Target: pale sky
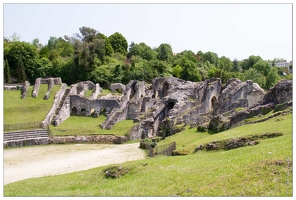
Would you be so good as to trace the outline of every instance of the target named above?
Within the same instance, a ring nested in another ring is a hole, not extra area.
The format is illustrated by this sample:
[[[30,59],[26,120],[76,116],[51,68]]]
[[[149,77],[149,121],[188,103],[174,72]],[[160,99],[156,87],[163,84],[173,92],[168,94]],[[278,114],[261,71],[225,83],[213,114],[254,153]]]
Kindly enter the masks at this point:
[[[167,43],[172,46],[173,52],[177,53],[186,50],[190,50],[196,53],[199,51],[205,52],[209,51],[217,53],[219,57],[226,56],[232,60],[236,58],[239,60],[247,58],[251,55],[261,56],[265,60],[276,58],[283,58],[288,61],[292,61],[292,4],[172,4],[80,4],[3,4],[3,37],[9,37],[15,32],[21,37],[21,41],[32,42],[33,39],[38,38],[43,45],[47,44],[48,40],[50,36],[61,37],[65,35],[71,36],[75,33],[79,33],[79,28],[83,26],[90,27],[108,36],[116,32],[121,33],[127,40],[129,45],[133,40],[136,44],[142,42],[153,48],[163,43]]]

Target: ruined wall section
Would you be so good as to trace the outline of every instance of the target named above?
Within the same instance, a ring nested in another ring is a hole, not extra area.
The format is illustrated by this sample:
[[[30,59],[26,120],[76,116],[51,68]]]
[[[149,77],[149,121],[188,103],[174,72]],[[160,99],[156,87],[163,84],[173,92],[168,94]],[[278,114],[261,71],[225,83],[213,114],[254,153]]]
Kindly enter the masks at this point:
[[[39,89],[41,84],[47,84],[50,86],[48,87],[52,87],[52,85],[62,85],[62,81],[60,77],[55,77],[57,78],[37,78],[35,81],[34,89],[33,89],[32,93],[32,97],[35,98],[38,96]],[[51,88],[48,89],[47,98],[48,99]],[[44,97],[45,98],[46,100],[46,97]]]
[[[44,120],[42,121],[41,126],[43,128],[44,128],[48,127],[52,120],[55,114],[56,110],[58,107],[63,97],[67,87],[67,84],[63,84],[62,83],[61,88],[56,94],[54,98],[54,101],[51,108],[48,113]]]
[[[91,101],[92,100],[98,99],[97,98],[102,91],[102,89],[98,83],[94,86],[96,87],[92,90],[94,90],[90,97]]]
[[[114,108],[118,108],[121,106],[120,105],[117,100],[113,99],[109,100],[95,99],[97,100],[91,100],[83,96],[77,95],[70,95],[70,102],[71,114],[74,114],[86,116],[92,116],[90,115],[94,112],[98,112],[98,114],[100,113],[101,109],[105,109],[107,113],[108,112],[112,112],[110,111]]]
[[[257,84],[250,80],[243,82],[238,79],[234,78],[236,79],[230,79],[227,84],[225,89],[220,94],[218,103],[215,105],[213,115],[217,115],[225,113],[240,107],[247,108],[251,107],[259,102],[263,99],[265,93],[263,89]]]
[[[122,102],[120,106],[120,108],[116,108],[112,110],[112,111],[108,116],[104,123],[102,123],[101,128],[107,129],[111,129],[117,122],[128,119],[135,119],[129,117],[135,117],[141,113],[141,110],[143,98],[145,94],[145,82],[141,81],[130,81],[130,83],[124,88],[126,89],[122,97],[121,98]],[[131,116],[131,112],[132,114],[134,116]]]

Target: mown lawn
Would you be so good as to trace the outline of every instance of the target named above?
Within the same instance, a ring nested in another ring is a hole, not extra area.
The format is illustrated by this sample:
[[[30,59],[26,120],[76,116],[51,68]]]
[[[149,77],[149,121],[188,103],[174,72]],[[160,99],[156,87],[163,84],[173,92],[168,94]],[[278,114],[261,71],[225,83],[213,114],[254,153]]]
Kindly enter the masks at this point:
[[[176,141],[178,150],[185,149],[191,152],[191,154],[184,156],[159,156],[120,164],[123,169],[128,168],[129,172],[120,178],[113,179],[105,177],[104,170],[112,165],[92,169],[63,175],[29,179],[10,184],[4,186],[4,196],[121,196],[233,196],[292,196],[292,168],[291,164],[292,158],[292,114],[276,117],[264,122],[246,125],[234,128],[227,131],[211,135],[207,133],[196,132],[194,129],[189,129],[165,139],[160,143]],[[247,135],[267,133],[265,132],[282,132],[283,136],[261,140],[258,145],[245,147],[226,151],[213,151],[211,152],[203,151],[192,153],[193,149],[200,144],[223,139]]]
[[[81,116],[71,116],[58,126],[56,127],[52,125],[49,127],[51,131],[54,136],[76,135],[102,134],[112,134],[118,136],[123,136],[129,132],[129,131],[132,127],[134,125],[133,120],[125,120],[117,123],[109,130],[102,129],[99,125],[104,122],[106,118],[104,115],[101,115],[97,118]]]
[[[47,100],[43,100],[43,98],[46,93],[48,88],[48,84],[41,84],[37,98],[33,98],[31,95],[33,90],[33,86],[29,87],[26,99],[21,99],[21,90],[4,90],[3,94],[4,98],[4,124],[14,124],[32,122],[40,122],[44,120],[52,105],[56,93],[60,90],[61,86],[55,84],[50,93],[50,98]]]

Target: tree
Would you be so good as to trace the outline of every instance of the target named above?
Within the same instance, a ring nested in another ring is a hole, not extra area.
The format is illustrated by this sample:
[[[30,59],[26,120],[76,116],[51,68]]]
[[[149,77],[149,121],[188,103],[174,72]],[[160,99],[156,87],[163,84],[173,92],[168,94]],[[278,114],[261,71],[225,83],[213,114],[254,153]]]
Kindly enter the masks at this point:
[[[233,65],[232,71],[235,72],[240,72],[241,70],[241,66],[240,68],[239,63],[237,59],[235,58],[232,63]]]
[[[208,61],[216,67],[218,67],[218,62],[219,58],[217,54],[213,52],[207,52],[203,54],[202,58],[203,62]]]
[[[116,52],[117,52],[125,56],[127,55],[127,51],[128,45],[127,40],[120,33],[117,32],[113,34],[108,37],[108,41],[109,40],[112,47],[115,53]]]
[[[223,55],[220,59],[219,57],[218,64],[218,68],[225,70],[223,71],[228,71],[228,72],[232,71],[233,67],[233,65],[230,59],[224,56]]]
[[[177,64],[174,68],[173,66],[173,70],[172,75],[177,78],[180,78],[181,76],[182,67],[178,65]]]
[[[43,47],[42,43],[41,45],[38,38],[36,38],[32,41],[32,45],[33,45],[39,50]]]
[[[6,83],[10,83],[10,73],[9,64],[7,59],[5,59],[4,62],[4,80]]]
[[[22,57],[18,57],[17,68],[17,78],[18,82],[24,82],[26,80],[26,76],[25,69]]]
[[[128,57],[129,59],[133,56],[139,56],[146,60],[155,60],[156,58],[157,52],[153,51],[153,49],[152,48],[148,46],[144,43],[135,44],[133,41],[132,44],[130,46],[129,51],[127,55],[127,59]]]
[[[268,89],[270,89],[280,78],[278,74],[278,71],[277,67],[272,67],[272,68],[267,75],[266,80],[266,84],[265,88]]]
[[[104,40],[103,41],[103,46],[102,48],[98,48],[96,51],[96,52],[98,55],[98,56],[103,63],[104,61],[105,56],[111,56],[114,52],[114,51],[110,42],[108,38],[104,34],[100,33],[97,34],[98,39]]]
[[[248,59],[243,60],[242,65],[242,69],[245,71],[253,67],[254,64],[263,59],[259,56],[250,55]]]
[[[13,42],[20,41],[20,37],[21,38],[15,31],[9,38],[11,42]]]
[[[195,63],[191,61],[187,60],[184,60],[184,61],[182,65],[183,70],[181,72],[181,76],[180,78],[185,80],[197,82],[202,80],[202,78],[198,71]]]
[[[270,64],[266,61],[262,60],[260,60],[256,62],[253,66],[254,69],[266,76],[267,76],[267,75],[269,72],[271,68]]]
[[[166,62],[171,62],[173,57],[173,52],[171,46],[168,44],[164,44],[166,43],[162,44],[155,50],[158,52],[157,59],[159,60],[168,61]]]
[[[260,73],[256,70],[252,68],[249,69],[243,73],[243,81],[252,80],[254,82],[258,84],[263,88],[265,88],[266,82],[266,77],[262,74]]]
[[[15,77],[16,78],[20,81],[24,81],[24,78],[27,78],[29,82],[34,82],[37,77],[36,76],[35,69],[36,63],[36,59],[38,59],[38,53],[37,48],[33,45],[29,43],[17,41],[16,42],[12,42],[6,49],[5,55],[7,60],[9,64],[10,72],[11,77]]]

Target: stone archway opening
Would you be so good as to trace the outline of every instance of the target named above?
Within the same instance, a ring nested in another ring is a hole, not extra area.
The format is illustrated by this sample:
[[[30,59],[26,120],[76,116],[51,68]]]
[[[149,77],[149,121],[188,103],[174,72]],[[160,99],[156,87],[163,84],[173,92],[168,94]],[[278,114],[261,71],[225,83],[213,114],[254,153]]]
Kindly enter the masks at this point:
[[[106,109],[105,108],[101,108],[100,111],[99,115],[104,115],[105,117],[106,113]]]
[[[217,103],[217,99],[215,95],[213,98],[212,96],[211,103],[211,108],[209,109],[214,109],[215,104]]]
[[[81,113],[82,116],[86,116],[86,109],[84,108],[82,108],[80,113]]]
[[[77,115],[77,108],[75,107],[74,106],[71,110],[71,115]]]

